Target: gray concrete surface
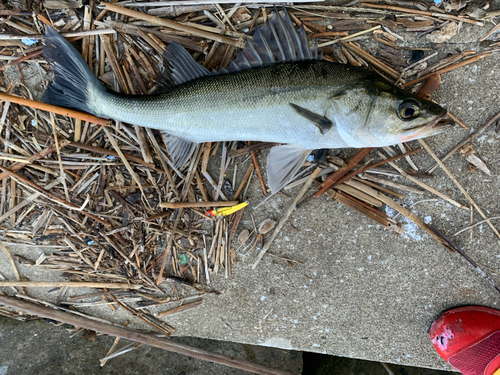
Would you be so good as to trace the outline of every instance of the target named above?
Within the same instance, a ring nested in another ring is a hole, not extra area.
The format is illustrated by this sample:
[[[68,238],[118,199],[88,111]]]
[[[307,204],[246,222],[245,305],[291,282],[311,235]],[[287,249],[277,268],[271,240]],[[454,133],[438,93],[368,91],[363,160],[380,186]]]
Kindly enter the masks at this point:
[[[399,236],[374,224],[363,217],[322,196],[296,212],[278,237],[270,252],[305,262],[287,269],[285,262],[267,255],[256,270],[250,269],[259,249],[247,255],[238,254],[231,278],[213,277],[213,288],[223,292],[220,296],[207,296],[202,307],[165,319],[178,330],[176,334],[321,353],[438,369],[451,369],[434,351],[426,332],[431,322],[442,310],[460,305],[473,304],[498,307],[499,295],[484,278],[460,257],[445,250],[412,223],[406,224],[407,234]],[[500,110],[498,79],[500,56],[493,54],[487,58],[442,76],[444,82],[433,97],[473,129],[478,127]],[[499,155],[500,137],[491,128],[471,143],[493,171],[490,177],[478,172],[468,173],[466,161],[458,154],[445,163],[480,207],[491,217],[500,216],[499,198],[500,178]],[[470,223],[470,212],[456,208],[427,192],[423,196],[406,193],[400,202],[450,236]],[[474,228],[472,239],[469,232],[457,236],[454,240],[500,284],[498,275],[500,256],[498,239],[486,224]],[[279,220],[293,199],[283,195],[277,195],[258,210],[247,210],[241,228],[252,228],[250,212],[254,215],[257,223],[268,217]],[[479,28],[463,24],[460,34],[439,50],[439,59],[458,49],[478,48],[477,41],[492,25]],[[442,156],[469,133],[458,126],[452,130],[427,140],[431,147]],[[435,172],[436,178],[425,182],[464,204],[468,201],[440,169]],[[58,275],[33,270],[20,265],[21,274],[33,280],[43,278],[56,280]],[[120,311],[113,314],[108,310],[87,310],[113,321],[123,322],[131,318]],[[413,159],[423,170],[432,164],[432,159],[424,152]],[[0,253],[0,271],[10,279],[14,277],[4,256]],[[249,197],[252,206],[262,199],[255,179]],[[43,249],[14,250],[35,260]],[[29,289],[29,293],[53,300],[56,293]],[[332,154],[353,155],[354,150],[334,150]],[[413,45],[425,45],[424,40],[415,40]],[[265,153],[260,153],[260,160],[264,165]],[[292,197],[298,192],[296,188],[289,193]],[[475,211],[474,222],[481,220]],[[402,179],[396,179],[400,183],[412,184]],[[143,327],[133,320],[132,326]],[[389,215],[394,216],[394,211],[387,209]]]

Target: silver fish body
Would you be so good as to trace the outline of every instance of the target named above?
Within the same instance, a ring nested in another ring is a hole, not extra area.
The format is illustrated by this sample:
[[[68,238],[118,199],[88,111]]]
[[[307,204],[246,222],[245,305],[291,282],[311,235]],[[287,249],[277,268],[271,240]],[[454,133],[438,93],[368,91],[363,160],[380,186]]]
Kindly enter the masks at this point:
[[[122,96],[107,92],[99,95],[95,101],[94,112],[98,115],[164,131],[197,143],[212,141],[246,140],[297,144],[307,149],[348,147],[352,146],[343,140],[336,128],[341,123],[335,119],[335,112],[330,99],[338,92],[349,87],[351,83],[359,82],[371,73],[365,70],[355,69],[346,65],[313,60],[278,64],[225,75],[205,77],[179,85],[160,95],[140,96]],[[293,111],[291,103],[323,115],[335,124],[325,135],[311,121]]]
[[[307,149],[387,146],[397,143],[398,127],[379,138],[374,130],[367,138],[359,139],[361,134],[354,135],[345,129],[355,130],[356,124],[367,125],[356,131],[367,133],[372,128],[382,128],[384,124],[367,121],[366,112],[376,115],[373,111],[379,95],[359,94],[357,99],[344,104],[335,99],[341,93],[363,85],[370,85],[382,80],[369,71],[346,65],[315,60],[284,63],[223,75],[203,77],[177,86],[160,95],[138,96],[123,96],[108,92],[97,95],[92,108],[96,115],[165,131],[171,134],[197,143],[215,141],[245,140],[297,144]],[[324,135],[315,124],[292,109],[291,103],[323,116],[332,122],[332,126]],[[436,105],[433,113],[424,123],[443,114],[443,109]],[[389,114],[384,111],[380,116],[382,122],[391,121]],[[396,112],[398,108],[387,108],[387,112]],[[396,118],[397,125],[406,123]]]
[[[161,131],[174,165],[180,167],[188,160],[196,145],[203,142],[244,140],[283,143],[287,145],[272,148],[268,157],[268,175],[270,188],[274,193],[293,177],[313,149],[328,148],[386,146],[438,133],[447,128],[450,122],[441,120],[447,111],[430,101],[420,99],[388,83],[378,75],[362,68],[322,61],[316,52],[310,50],[303,28],[296,32],[285,10],[284,16],[277,15],[261,28],[257,28],[253,38],[231,63],[228,71],[210,72],[195,61],[188,52],[176,43],[169,44],[164,55],[170,76],[166,80],[175,83],[162,94],[144,96],[119,94],[105,89],[76,50],[52,28],[47,27],[44,52],[56,76],[43,95],[45,102]]]

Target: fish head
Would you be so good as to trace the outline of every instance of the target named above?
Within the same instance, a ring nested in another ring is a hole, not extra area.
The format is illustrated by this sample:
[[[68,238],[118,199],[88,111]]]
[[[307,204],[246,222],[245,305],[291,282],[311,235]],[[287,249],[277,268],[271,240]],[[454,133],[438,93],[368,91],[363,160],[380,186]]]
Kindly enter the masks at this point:
[[[336,93],[331,97],[332,111],[339,134],[350,147],[379,147],[391,145],[437,134],[449,128],[454,122],[443,118],[447,113],[446,109],[428,100],[419,98],[393,85],[380,81],[376,81],[353,86]]]

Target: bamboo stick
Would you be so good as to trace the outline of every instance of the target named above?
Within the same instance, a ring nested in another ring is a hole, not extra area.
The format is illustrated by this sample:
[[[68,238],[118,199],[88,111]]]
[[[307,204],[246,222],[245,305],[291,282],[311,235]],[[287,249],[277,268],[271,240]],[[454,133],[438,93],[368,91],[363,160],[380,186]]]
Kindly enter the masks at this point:
[[[243,179],[240,184],[234,196],[234,199],[237,199],[242,191],[247,181],[254,169],[254,164],[252,163],[251,162],[245,174]]]
[[[360,178],[364,181],[370,181],[375,182],[379,184],[387,186],[412,193],[422,195],[426,192],[423,190],[417,189],[388,180],[364,173]]]
[[[16,282],[21,282],[21,278],[19,274],[18,270],[14,261],[12,257],[5,246],[1,240],[0,241],[0,247],[3,252],[8,259],[10,263],[16,278],[18,281]],[[22,288],[23,294],[26,294],[25,290],[23,289]]]
[[[337,192],[330,190],[327,193],[328,196],[334,200],[357,212],[383,226],[388,228],[389,220],[382,216],[383,213],[369,206],[365,207],[361,202],[347,194],[342,194],[341,192]]]
[[[80,149],[98,153],[118,158],[121,156],[117,152],[97,147],[87,144],[76,142],[68,142],[67,145]],[[149,168],[161,173],[165,173],[166,172],[156,167],[154,164],[145,162],[144,160],[135,156],[127,154],[123,154],[127,160],[143,165]],[[2,176],[0,173],[0,177]]]
[[[341,42],[342,46],[343,46],[352,52],[358,55],[365,60],[370,64],[375,66],[376,68],[381,70],[388,75],[394,79],[399,79],[400,74],[393,69],[387,65],[378,60],[371,55],[352,43],[347,43]]]
[[[393,196],[400,199],[403,199],[403,195],[392,191],[381,186],[368,181],[362,179],[358,177],[354,177],[352,180],[344,182],[346,183],[344,184],[350,185],[351,181],[354,180],[369,186],[377,190],[379,190],[385,193]]]
[[[340,36],[344,37],[349,35],[347,31],[331,31],[329,32],[323,32],[317,33],[310,35],[307,36],[308,39],[321,38],[327,38],[335,36]]]
[[[114,34],[117,32],[113,29],[108,28],[104,29],[95,29],[76,32],[61,33],[62,36],[66,38],[78,37],[82,37],[95,35]],[[29,37],[30,39],[34,39],[45,40],[44,35],[22,35],[4,34],[0,34],[0,40],[20,40]]]
[[[419,152],[421,151],[421,148],[417,148],[406,152],[400,155],[397,155],[388,159],[381,160],[381,161],[366,165],[348,174],[341,178],[332,185],[334,186],[339,185],[355,176],[368,170],[374,168],[378,167],[387,163],[389,163]]]
[[[471,129],[466,125],[450,112],[448,110],[447,114],[450,118],[464,128],[464,129],[469,130]]]
[[[100,38],[101,44],[105,51],[106,56],[111,66],[113,72],[117,81],[118,82],[122,92],[126,94],[131,94],[127,84],[122,70],[115,53],[110,37],[106,35],[101,35]]]
[[[443,246],[449,250],[450,248],[424,221],[414,214],[409,210],[403,207],[385,195],[363,184],[356,181],[351,181],[352,186],[378,199],[404,216],[413,222],[426,232]]]
[[[499,119],[500,119],[500,111],[497,114],[470,134],[442,158],[443,163],[453,155],[461,148],[466,144],[483,132],[484,130]],[[431,173],[439,166],[437,163],[432,166],[425,172]]]
[[[91,26],[92,16],[92,10],[90,6],[85,4],[84,8],[84,12],[83,31],[87,31],[90,30]],[[85,61],[88,62],[89,49],[88,48],[90,40],[90,36],[87,36],[82,39],[82,56]],[[92,56],[90,56],[90,61],[92,58]]]
[[[42,54],[43,52],[41,48],[39,48],[41,49],[25,56],[18,58],[0,67],[0,71],[1,71],[9,67],[16,65],[20,63],[28,60],[33,57],[35,57]]]
[[[337,186],[336,185],[336,189],[349,195],[355,198],[372,206],[379,207],[382,205],[382,202],[346,184],[341,184]]]
[[[197,300],[199,301],[194,301],[190,303],[185,304],[166,311],[160,313],[155,316],[158,318],[160,318],[174,314],[196,307],[203,303],[203,300]]]
[[[256,152],[252,150],[251,153],[251,154],[253,161],[254,167],[259,179],[263,193],[263,195],[267,195],[267,191],[265,185],[260,169],[258,161],[256,154]],[[248,142],[250,147],[252,142]]]
[[[214,4],[213,0],[187,0],[177,1],[172,1],[145,2],[140,3],[136,2],[129,2],[122,5],[127,6],[138,7],[149,6],[155,7],[174,6],[202,5],[210,5]],[[269,0],[264,2],[269,4],[280,3],[287,3],[289,0]],[[298,3],[321,2],[325,0],[297,0],[293,3]],[[234,4],[234,0],[218,0],[216,4]],[[242,0],[237,3],[260,3],[259,1],[255,0]]]

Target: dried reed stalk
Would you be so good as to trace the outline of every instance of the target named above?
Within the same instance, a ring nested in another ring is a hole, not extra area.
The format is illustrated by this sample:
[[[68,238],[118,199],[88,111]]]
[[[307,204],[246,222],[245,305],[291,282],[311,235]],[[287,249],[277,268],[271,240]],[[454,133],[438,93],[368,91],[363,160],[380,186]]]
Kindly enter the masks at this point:
[[[409,210],[403,207],[394,201],[383,194],[363,184],[356,181],[351,181],[356,188],[378,199],[401,214],[407,218],[412,221],[442,245],[450,251],[449,245],[438,236],[425,222]]]
[[[138,19],[144,20],[156,25],[168,27],[177,30],[189,33],[192,36],[204,38],[235,46],[239,48],[244,48],[244,43],[227,37],[186,26],[174,21],[168,20],[153,16],[147,15],[143,13],[131,10],[111,4],[104,3],[104,9]]]
[[[365,2],[360,4],[362,6],[372,8],[388,10],[392,10],[401,12],[408,13],[415,15],[431,16],[433,17],[451,19],[456,21],[469,23],[472,24],[479,24],[482,22],[468,18],[442,13],[411,9],[405,8],[397,6],[376,4]]]
[[[440,69],[435,72],[427,74],[421,77],[417,78],[402,85],[403,88],[406,88],[420,82],[424,81],[430,77],[434,74],[442,74],[453,70],[467,65],[489,56],[489,53],[482,53],[460,62],[452,65],[445,68]]]
[[[488,127],[500,119],[500,112],[499,112],[485,123],[475,130],[449,152],[440,160],[444,162],[447,160],[466,144],[479,135]],[[432,166],[425,172],[431,173],[440,165],[437,163]]]
[[[442,193],[405,172],[405,171],[396,164],[392,162],[388,163],[402,175],[406,178],[415,183],[426,190],[431,192],[436,195],[452,204],[457,207],[467,210],[470,208],[459,203]],[[386,156],[379,152],[379,156],[386,159]]]
[[[336,171],[331,175],[321,184],[317,188],[319,191],[314,194],[314,197],[317,197],[325,192],[329,188],[364,159],[374,148],[363,148],[356,153],[348,162],[345,166],[341,168]]]
[[[500,238],[500,234],[478,205],[475,202],[472,198],[462,186],[456,179],[451,172],[437,156],[427,144],[423,139],[419,139],[420,144],[422,145],[438,164],[443,170],[450,178],[464,195],[468,200],[472,206],[476,209],[483,218],[483,219],[487,220],[488,224],[492,229],[496,235]]]
[[[19,97],[3,93],[0,93],[0,100],[2,100],[17,104],[37,109],[55,113],[61,115],[74,118],[79,119],[104,126],[111,126],[112,122],[111,120],[102,119],[92,115],[65,108],[52,105],[40,102]]]
[[[142,288],[143,286],[139,284],[120,283],[98,282],[78,282],[56,281],[52,282],[48,281],[0,281],[0,287],[36,287],[51,288],[60,287],[89,288],[98,288],[121,289],[127,289],[136,290]]]
[[[374,27],[369,29],[358,32],[335,40],[323,43],[318,45],[318,48],[321,48],[335,44],[341,41],[345,41],[374,31],[380,29],[381,27],[382,26],[378,25]]]

